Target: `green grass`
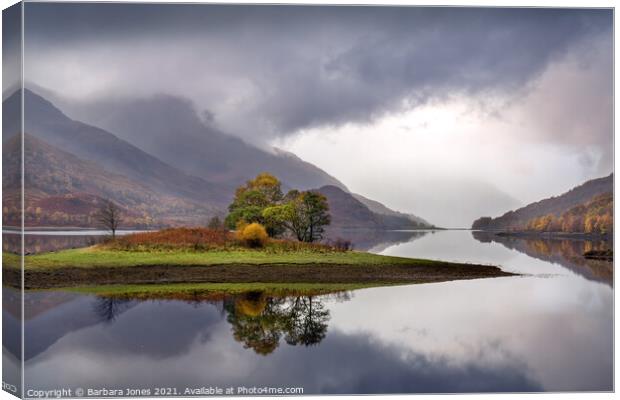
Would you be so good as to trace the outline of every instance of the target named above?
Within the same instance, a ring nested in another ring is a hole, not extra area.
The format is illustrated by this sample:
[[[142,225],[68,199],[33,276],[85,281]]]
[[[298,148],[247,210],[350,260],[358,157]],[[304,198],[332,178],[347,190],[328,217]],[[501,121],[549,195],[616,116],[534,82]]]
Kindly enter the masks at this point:
[[[365,288],[391,285],[389,284],[367,284],[357,283],[353,284],[339,283],[332,284],[328,283],[195,283],[191,284],[147,284],[107,285],[75,287],[52,289],[64,291],[110,297],[123,297],[139,299],[153,298],[183,298],[188,299],[193,296],[200,297],[215,297],[219,296],[241,294],[249,292],[264,292],[274,296],[301,295],[316,295],[355,290]]]
[[[20,256],[16,254],[7,252],[3,252],[2,255],[2,264],[3,268],[20,268],[21,266]]]
[[[221,264],[310,264],[316,263],[327,264],[366,265],[403,264],[414,265],[421,262],[425,265],[442,264],[441,262],[378,255],[362,252],[336,252],[320,253],[304,252],[270,253],[259,250],[207,251],[179,251],[139,252],[115,250],[105,250],[94,247],[75,249],[46,253],[25,256],[25,268],[31,270],[69,267],[80,268],[145,266],[154,265],[186,266],[190,265],[203,266]],[[5,266],[19,268],[19,256],[11,253],[3,253],[3,262]]]

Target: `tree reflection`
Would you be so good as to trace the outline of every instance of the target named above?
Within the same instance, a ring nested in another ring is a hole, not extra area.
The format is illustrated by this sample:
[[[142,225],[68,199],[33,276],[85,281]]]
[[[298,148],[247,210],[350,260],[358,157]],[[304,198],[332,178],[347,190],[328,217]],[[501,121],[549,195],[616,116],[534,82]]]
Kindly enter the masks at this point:
[[[110,297],[96,297],[93,308],[95,313],[103,323],[109,323],[114,322],[119,315],[130,308],[133,303],[129,300],[121,299]]]
[[[329,310],[326,310],[324,304],[312,296],[295,298],[289,314],[290,318],[288,319],[285,340],[290,345],[296,345],[300,344],[306,346],[315,345],[322,341],[326,335],[329,318]]]
[[[319,297],[313,296],[297,296],[284,298],[272,297],[263,292],[250,292],[225,301],[225,308],[228,314],[227,320],[232,325],[233,335],[236,340],[243,343],[245,348],[252,349],[258,354],[265,355],[272,353],[279,345],[282,337],[288,345],[296,345],[311,346],[320,343],[326,336],[330,314]]]

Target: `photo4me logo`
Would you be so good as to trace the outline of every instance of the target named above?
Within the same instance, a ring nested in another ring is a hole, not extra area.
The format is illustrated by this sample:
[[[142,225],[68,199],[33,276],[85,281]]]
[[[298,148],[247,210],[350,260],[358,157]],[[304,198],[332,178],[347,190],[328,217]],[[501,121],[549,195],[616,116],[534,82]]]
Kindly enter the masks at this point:
[[[303,394],[305,390],[301,387],[266,387],[268,386],[260,387],[255,387],[257,386],[249,387],[241,386],[237,388],[237,395],[284,395]]]
[[[265,386],[259,387],[255,386],[249,387],[245,386],[231,387],[225,387],[225,388],[209,386],[209,387],[204,386],[197,388],[186,388],[182,394],[186,396],[201,396],[224,395],[284,395],[303,394],[305,390],[301,387],[269,387]]]

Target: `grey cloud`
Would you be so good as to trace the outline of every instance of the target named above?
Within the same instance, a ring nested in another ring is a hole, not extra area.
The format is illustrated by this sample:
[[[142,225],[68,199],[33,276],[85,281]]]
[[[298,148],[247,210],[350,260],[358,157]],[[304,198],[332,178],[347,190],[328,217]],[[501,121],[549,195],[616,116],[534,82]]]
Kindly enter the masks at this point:
[[[595,41],[581,41],[577,43],[575,52],[568,56],[564,65],[555,66],[542,80],[538,95],[526,103],[524,113],[539,126],[539,139],[568,147],[577,154],[584,166],[584,170],[596,175],[606,174],[613,169],[613,148],[612,144],[613,132],[613,47],[611,35],[599,35]]]
[[[490,90],[516,90],[543,70],[550,60],[563,54],[575,40],[600,30],[601,26],[582,22],[579,13],[555,14],[549,11],[536,13],[529,10],[458,12],[442,11],[427,19],[425,13],[411,15],[410,22],[400,17],[394,27],[387,23],[380,29],[364,33],[346,50],[329,59],[321,66],[319,56],[314,65],[306,65],[292,77],[287,71],[283,75],[284,84],[277,86],[275,94],[267,98],[265,107],[270,115],[275,115],[279,127],[286,132],[317,124],[338,123],[372,117],[381,112],[392,110],[404,100],[414,104],[456,92],[464,92],[470,95]]]
[[[259,143],[273,136],[290,134],[300,129],[322,125],[337,125],[351,121],[369,121],[378,115],[404,107],[409,107],[454,93],[483,94],[490,91],[513,92],[542,72],[551,61],[565,54],[576,42],[601,33],[611,34],[612,17],[611,10],[472,8],[249,6],[167,5],[55,4],[28,3],[27,14],[32,21],[28,33],[32,62],[43,62],[57,51],[84,53],[84,66],[90,56],[106,54],[112,70],[123,71],[111,80],[107,94],[130,96],[136,93],[163,92],[190,97],[202,109],[209,109],[226,130]],[[44,80],[40,73],[29,77],[40,85],[63,91],[52,70]],[[137,60],[123,58],[132,52],[118,50],[130,45],[135,48]],[[83,71],[95,74],[105,71]]]

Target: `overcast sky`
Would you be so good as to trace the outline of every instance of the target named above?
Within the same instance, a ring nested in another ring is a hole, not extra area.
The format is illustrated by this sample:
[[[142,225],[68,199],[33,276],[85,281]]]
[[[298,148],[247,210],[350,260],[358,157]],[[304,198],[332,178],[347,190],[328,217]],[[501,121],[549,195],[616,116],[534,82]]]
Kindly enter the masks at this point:
[[[200,115],[226,132],[263,147],[280,146],[315,164],[344,182],[351,190],[445,226],[468,226],[480,213],[497,215],[511,207],[559,194],[584,180],[608,174],[613,169],[612,122],[612,11],[602,10],[443,8],[159,5],[26,3],[26,80],[74,101],[87,102],[167,93],[191,99]]]

